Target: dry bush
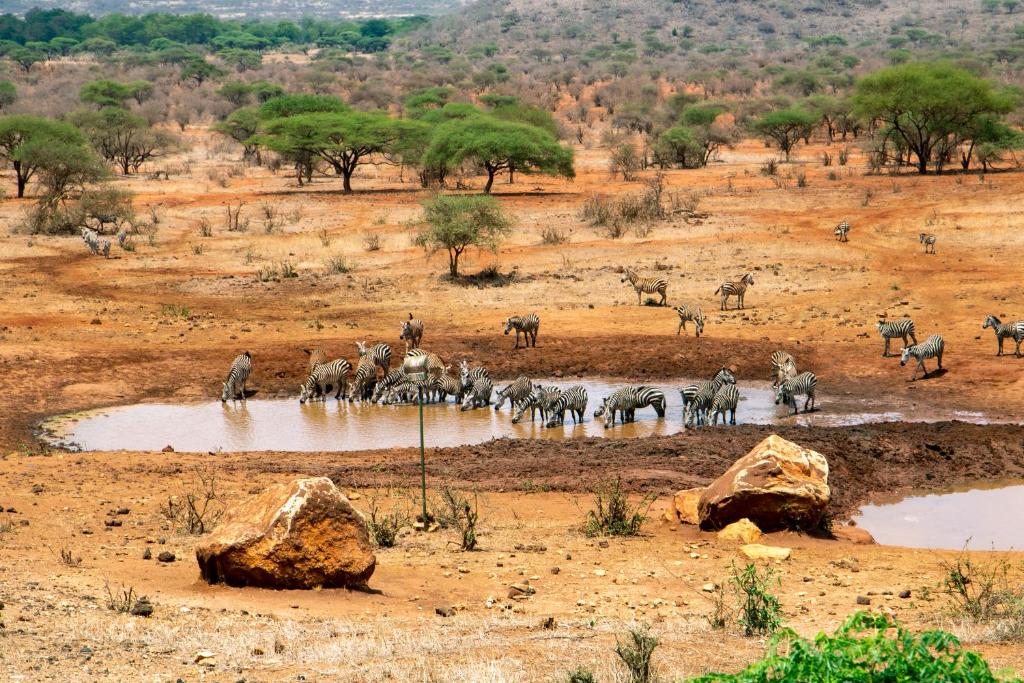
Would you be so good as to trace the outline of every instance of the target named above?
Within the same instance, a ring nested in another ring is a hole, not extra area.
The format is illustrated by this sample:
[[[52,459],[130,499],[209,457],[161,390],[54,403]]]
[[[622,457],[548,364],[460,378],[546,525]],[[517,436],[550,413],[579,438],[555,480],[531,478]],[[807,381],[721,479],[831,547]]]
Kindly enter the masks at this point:
[[[219,490],[216,472],[213,467],[196,467],[193,472],[193,477],[188,488],[176,497],[169,498],[163,511],[166,518],[177,525],[181,532],[192,535],[201,535],[207,532],[220,520],[226,509],[226,504]]]
[[[239,203],[238,207],[234,207],[230,204],[226,205],[225,227],[228,232],[238,232],[247,230],[250,222],[248,217],[243,218],[240,213],[245,203]]]
[[[364,236],[363,241],[364,247],[366,251],[371,252],[382,250],[382,241],[380,235],[375,233],[369,233]]]
[[[462,550],[471,551],[477,547],[477,526],[479,522],[479,506],[476,493],[473,494],[473,503],[469,502],[468,497],[463,493],[448,486],[443,486],[440,495],[440,503],[438,507],[437,520],[442,528],[454,528],[460,533],[459,543]]]
[[[541,231],[541,243],[545,245],[558,245],[563,244],[569,241],[569,234],[564,230],[554,226],[546,226]]]

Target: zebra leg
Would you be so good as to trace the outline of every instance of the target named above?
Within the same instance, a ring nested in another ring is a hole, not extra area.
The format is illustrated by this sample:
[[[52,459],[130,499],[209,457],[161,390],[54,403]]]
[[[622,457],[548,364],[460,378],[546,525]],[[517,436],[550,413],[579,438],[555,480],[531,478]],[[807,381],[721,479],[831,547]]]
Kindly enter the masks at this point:
[[[662,293],[661,291],[661,298],[660,305],[662,306],[666,306],[667,304],[667,291],[663,291]]]
[[[1004,338],[997,334],[998,349],[997,356],[1003,356],[1003,348]]]
[[[1023,340],[1024,342],[1024,337],[1019,338],[1021,339],[1015,339],[1016,343],[1015,357],[1020,358],[1021,356],[1020,347]]]
[[[885,336],[884,341],[884,345],[883,358],[889,357],[890,353],[890,338]]]
[[[730,418],[730,425],[736,425],[736,408],[732,408],[730,412],[731,413]]]
[[[942,368],[942,363],[941,365],[942,357],[942,353],[943,352],[939,351],[936,356],[937,360],[937,367],[940,371]]]

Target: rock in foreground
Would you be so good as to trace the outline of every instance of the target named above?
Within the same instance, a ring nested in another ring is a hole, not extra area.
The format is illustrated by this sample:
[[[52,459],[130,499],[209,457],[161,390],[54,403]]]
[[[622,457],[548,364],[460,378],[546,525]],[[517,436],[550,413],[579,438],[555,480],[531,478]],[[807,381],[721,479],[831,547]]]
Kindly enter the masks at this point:
[[[818,525],[831,497],[828,482],[829,465],[821,454],[788,441],[776,435],[771,435],[734,463],[727,472],[712,483],[701,496],[698,506],[701,527],[705,529],[719,529],[743,518],[748,518],[765,532],[788,528],[813,529]]]
[[[230,511],[210,536],[195,549],[203,579],[210,583],[271,588],[308,589],[319,587],[344,587],[365,585],[375,570],[375,561],[365,521],[328,478],[311,478],[274,486]]]

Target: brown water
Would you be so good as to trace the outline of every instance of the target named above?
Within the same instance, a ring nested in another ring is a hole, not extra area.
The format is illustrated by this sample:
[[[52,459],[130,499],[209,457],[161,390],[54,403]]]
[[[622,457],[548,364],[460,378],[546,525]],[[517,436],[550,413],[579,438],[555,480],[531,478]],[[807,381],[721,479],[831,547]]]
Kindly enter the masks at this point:
[[[158,450],[168,445],[182,452],[233,451],[344,451],[418,446],[418,407],[339,402],[334,400],[302,405],[295,399],[254,400],[181,404],[144,403],[55,418],[42,426],[55,445],[88,451],[129,450]],[[568,414],[565,427],[543,428],[539,420],[531,424],[528,414],[522,423],[513,425],[507,404],[499,413],[491,407],[462,412],[452,402],[424,406],[426,444],[433,448],[478,443],[499,437],[560,439],[587,436],[637,437],[677,433],[682,429],[682,407],[678,388],[691,382],[679,380],[658,385],[665,392],[668,405],[666,419],[658,419],[652,409],[639,410],[635,423],[604,429],[602,417],[596,420],[591,416],[603,397],[625,384],[620,382],[586,380],[578,382],[542,381],[559,386],[585,385],[590,400],[584,424],[574,426]],[[737,423],[770,424],[775,423],[832,426],[884,421],[958,419],[983,421],[983,415],[914,415],[899,411],[898,406],[873,403],[871,411],[861,402],[818,397],[819,411],[792,417],[784,407],[774,405],[774,392],[766,382],[739,384],[741,395]]]
[[[858,524],[870,532],[880,544],[924,548],[988,550],[1024,549],[1024,527],[1018,522],[1024,515],[1024,484],[1003,482],[990,487],[910,497],[891,504],[865,506],[855,518]]]

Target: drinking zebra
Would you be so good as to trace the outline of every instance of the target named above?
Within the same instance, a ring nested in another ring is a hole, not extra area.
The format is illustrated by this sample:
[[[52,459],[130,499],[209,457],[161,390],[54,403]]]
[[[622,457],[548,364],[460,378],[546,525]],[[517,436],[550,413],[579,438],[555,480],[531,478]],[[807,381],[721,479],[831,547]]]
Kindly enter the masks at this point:
[[[921,233],[919,235],[919,242],[924,245],[924,253],[926,254],[930,253],[935,255],[935,248],[936,238],[935,234]]]
[[[996,316],[990,315],[984,320],[983,329],[991,327],[995,334],[998,344],[998,351],[997,356],[1003,355],[1003,347],[1004,339],[1008,337],[1013,338],[1016,344],[1015,354],[1016,358],[1021,356],[1020,348],[1022,340],[1024,342],[1024,321],[1017,321],[1003,324]]]
[[[387,389],[381,402],[385,405],[394,405],[416,403],[421,385],[406,378]]]
[[[374,403],[379,402],[390,389],[406,381],[407,377],[402,366],[389,372],[384,378],[377,382],[371,400]]]
[[[716,425],[718,416],[721,415],[723,426],[726,421],[726,412],[730,412],[730,417],[729,424],[736,425],[736,412],[739,400],[739,393],[737,387],[732,384],[725,384],[716,392],[711,402],[709,411],[712,425]]]
[[[535,419],[536,413],[540,411],[542,424],[546,418],[546,405],[549,395],[549,391],[538,385],[534,389],[527,397],[517,404],[512,419],[512,424],[518,424],[525,413],[526,409],[530,409],[532,423]]]
[[[327,362],[328,359],[324,351],[319,347],[312,349],[303,349],[303,351],[308,357],[308,369],[310,374],[319,365]]]
[[[916,358],[917,363],[912,374],[912,381],[916,381],[917,370],[920,369],[925,372],[923,376],[927,378],[928,374],[924,364],[925,359],[934,357],[937,361],[937,369],[942,369],[941,361],[944,350],[944,339],[939,335],[931,335],[922,343],[904,348],[902,352],[900,365],[904,366],[911,357]]]
[[[808,404],[813,411],[815,404],[815,391],[817,380],[815,375],[810,372],[805,372],[793,378],[781,382],[776,388],[776,405],[782,403],[793,408],[795,416],[799,412],[795,397],[799,395],[806,395],[804,406],[804,412],[808,412]]]
[[[357,398],[361,401],[371,398],[376,380],[376,366],[372,358],[367,355],[362,355],[358,361],[355,373],[353,377],[351,390],[348,396],[350,402]]]
[[[579,385],[575,385],[561,392],[559,396],[546,407],[549,415],[546,427],[552,427],[564,424],[564,413],[568,410],[575,424],[582,424],[588,401],[588,396],[585,388]]]
[[[374,366],[381,368],[382,374],[386,375],[389,371],[392,359],[392,349],[387,343],[377,343],[372,347],[368,347],[364,341],[357,341],[356,343],[360,357],[369,356]]]
[[[525,400],[533,391],[533,384],[529,377],[524,376],[520,376],[512,382],[497,392],[497,398],[494,407],[495,411],[499,410],[504,404],[506,400],[510,400],[510,410],[515,411],[519,403]]]
[[[847,236],[850,230],[850,225],[847,221],[843,221],[837,225],[834,229],[834,234],[836,235],[839,242],[848,242],[848,238]]]
[[[486,367],[480,366],[470,368],[468,361],[464,360],[459,362],[460,372],[460,380],[467,391],[477,379],[490,377]]]
[[[704,424],[706,420],[706,415],[714,396],[723,385],[736,383],[735,377],[729,369],[723,366],[712,379],[683,387],[680,391],[683,402],[683,413],[684,425],[695,424]]]
[[[465,411],[476,408],[487,406],[490,402],[491,397],[493,390],[493,385],[491,381],[488,377],[480,377],[474,381],[472,385],[465,394],[460,410]]]
[[[452,396],[456,403],[461,403],[463,396],[463,385],[460,379],[449,374],[450,370],[450,366],[445,366],[444,373],[436,380],[432,384],[438,395],[438,400],[444,402],[448,396]]]
[[[229,370],[226,380],[222,386],[222,394],[221,399],[223,403],[230,399],[234,400],[238,396],[244,401],[246,397],[245,389],[247,380],[250,376],[252,365],[252,358],[250,352],[246,351],[234,358]]]
[[[522,334],[527,348],[529,348],[531,339],[533,347],[536,348],[536,340],[539,329],[540,319],[534,312],[524,316],[515,316],[507,318],[504,323],[504,334],[507,336],[513,328],[516,334],[515,349],[519,349],[519,342],[520,334]]]
[[[902,338],[904,348],[908,347],[908,337],[912,339],[913,343],[917,344],[914,321],[908,317],[890,321],[880,319],[877,323],[877,327],[885,342],[883,357],[890,357],[890,340],[893,338]]]
[[[715,293],[721,292],[721,310],[728,310],[727,305],[729,296],[735,296],[737,300],[737,309],[744,309],[744,298],[746,289],[754,284],[752,273],[748,272],[741,277],[739,281],[730,281],[722,283]]]
[[[679,318],[679,325],[677,329],[677,337],[681,331],[686,331],[686,322],[693,322],[696,330],[696,337],[699,338],[703,331],[706,318],[700,307],[692,308],[685,305],[673,307]]]
[[[636,397],[635,404],[636,408],[652,407],[659,418],[665,417],[666,411],[666,401],[664,392],[659,389],[646,386],[639,386],[634,389]]]
[[[772,378],[772,382],[771,387],[775,387],[784,380],[792,378],[798,374],[795,360],[792,355],[787,352],[781,350],[777,350],[771,354]]]
[[[635,417],[635,394],[627,387],[616,390],[606,398],[602,399],[602,404],[594,411],[594,418],[605,416],[604,425],[606,429],[615,424],[616,413],[619,413],[622,424],[634,421]]]
[[[409,313],[408,320],[402,322],[400,340],[405,341],[406,351],[418,348],[421,342],[424,330],[424,324],[422,320],[414,318],[412,313]]]
[[[348,377],[352,369],[351,363],[344,359],[337,359],[326,363],[322,363],[315,368],[300,387],[300,404],[317,398],[326,399],[326,395],[331,388],[336,388],[334,399],[338,400],[347,393],[348,385]]]
[[[661,298],[658,304],[662,306],[667,305],[667,290],[668,282],[665,278],[657,277],[652,277],[642,278],[634,271],[630,268],[626,267],[621,282],[624,283],[628,281],[635,290],[638,298],[638,305],[642,304],[641,297],[643,293],[651,294],[658,293]]]

